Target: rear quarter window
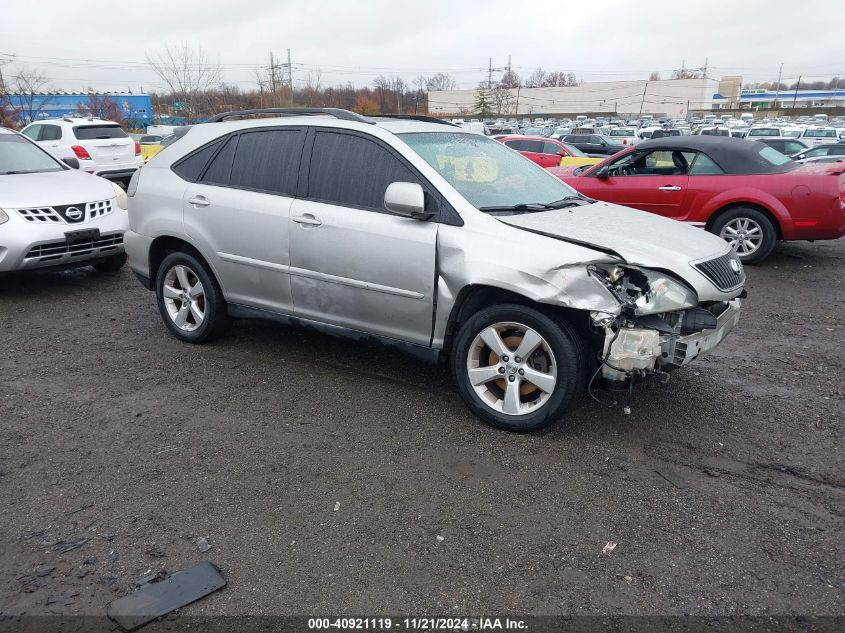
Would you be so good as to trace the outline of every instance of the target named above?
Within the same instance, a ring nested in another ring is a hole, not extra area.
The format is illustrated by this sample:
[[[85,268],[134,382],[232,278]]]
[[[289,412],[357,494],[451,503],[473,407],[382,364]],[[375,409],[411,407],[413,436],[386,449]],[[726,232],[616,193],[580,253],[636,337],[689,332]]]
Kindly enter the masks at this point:
[[[174,164],[171,169],[184,179],[193,182],[198,181],[209,161],[222,144],[225,139],[219,139],[200,148],[189,154]]]

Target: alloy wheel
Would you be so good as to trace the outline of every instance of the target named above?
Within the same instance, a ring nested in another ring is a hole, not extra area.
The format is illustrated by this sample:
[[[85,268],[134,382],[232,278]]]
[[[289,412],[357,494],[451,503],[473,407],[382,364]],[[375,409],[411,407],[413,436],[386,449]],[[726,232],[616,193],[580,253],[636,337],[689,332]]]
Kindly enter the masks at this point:
[[[471,386],[482,402],[497,412],[516,416],[530,414],[546,404],[554,391],[557,381],[557,365],[550,345],[537,331],[523,324],[514,322],[500,322],[486,327],[477,334],[467,352],[466,368]]]
[[[740,217],[732,220],[723,227],[720,233],[720,237],[728,242],[733,249],[741,256],[746,256],[750,255],[758,250],[763,242],[764,236],[762,227],[753,219]]]
[[[169,269],[165,275],[162,291],[164,301],[167,312],[175,325],[183,331],[190,332],[197,330],[205,320],[206,298],[202,283],[196,273],[190,268],[182,264],[178,264]]]

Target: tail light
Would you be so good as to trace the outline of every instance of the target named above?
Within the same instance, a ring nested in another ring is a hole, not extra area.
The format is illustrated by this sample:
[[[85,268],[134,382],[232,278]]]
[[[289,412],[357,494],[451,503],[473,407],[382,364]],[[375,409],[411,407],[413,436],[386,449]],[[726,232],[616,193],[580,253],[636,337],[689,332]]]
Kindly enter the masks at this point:
[[[141,148],[140,143],[136,141],[134,144],[135,148],[135,156],[137,156],[141,155]]]
[[[628,143],[627,139],[623,139],[622,143],[623,145],[627,145]]]
[[[82,146],[78,145],[73,145],[71,148],[77,158],[80,159],[91,160],[91,157],[87,150]]]

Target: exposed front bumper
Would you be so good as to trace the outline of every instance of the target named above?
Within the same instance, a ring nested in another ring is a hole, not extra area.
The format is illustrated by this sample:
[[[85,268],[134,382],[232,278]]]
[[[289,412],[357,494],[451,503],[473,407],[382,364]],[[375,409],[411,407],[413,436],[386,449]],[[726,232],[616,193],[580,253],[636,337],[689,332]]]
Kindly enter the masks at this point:
[[[602,375],[605,379],[616,382],[625,380],[629,373],[643,372],[670,371],[688,364],[694,360],[707,354],[719,344],[734,328],[738,323],[741,311],[741,300],[737,298],[728,302],[723,310],[716,318],[716,324],[714,328],[686,335],[669,334],[655,329],[642,327],[623,328],[616,334],[608,332],[605,344],[604,354],[606,361],[602,369]]]
[[[732,331],[739,321],[741,310],[741,300],[737,298],[729,302],[727,307],[717,318],[717,324],[715,329],[706,329],[697,333],[673,338],[665,335],[661,337],[661,347],[662,353],[659,362],[664,369],[671,369],[683,366],[708,353],[718,345]]]

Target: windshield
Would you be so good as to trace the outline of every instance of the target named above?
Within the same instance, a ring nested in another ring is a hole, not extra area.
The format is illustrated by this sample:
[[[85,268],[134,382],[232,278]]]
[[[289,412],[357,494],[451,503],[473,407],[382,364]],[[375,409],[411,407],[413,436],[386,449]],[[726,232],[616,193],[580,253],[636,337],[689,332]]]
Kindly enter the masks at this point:
[[[836,131],[832,129],[828,130],[809,130],[809,129],[805,131],[804,136],[808,138],[836,138]]]
[[[755,137],[759,136],[762,137],[780,136],[780,130],[777,128],[756,128],[750,130],[748,136]]]
[[[0,134],[0,175],[16,173],[35,173],[61,171],[65,168],[49,154],[29,141],[15,134]]]
[[[536,164],[498,142],[478,135],[449,132],[427,132],[423,133],[406,133],[397,135],[415,151],[442,176],[469,202],[477,208],[486,207],[507,207],[532,203],[549,204],[570,196],[578,196],[574,190]]]
[[[633,129],[617,129],[610,130],[607,136],[614,137],[634,137],[635,133]]]
[[[729,130],[722,128],[710,128],[708,129],[706,128],[701,130],[700,135],[726,136],[730,136]]]

